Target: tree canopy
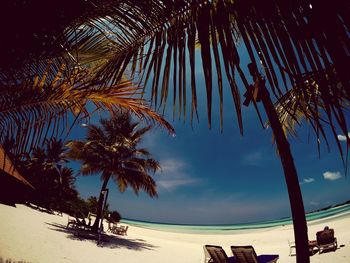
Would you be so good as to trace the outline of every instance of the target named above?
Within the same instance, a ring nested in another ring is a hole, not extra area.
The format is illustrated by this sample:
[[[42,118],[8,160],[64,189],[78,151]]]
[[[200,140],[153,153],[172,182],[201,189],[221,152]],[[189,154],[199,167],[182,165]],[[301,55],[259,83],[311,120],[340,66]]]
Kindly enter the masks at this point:
[[[96,231],[103,213],[105,196],[109,180],[113,179],[117,186],[120,192],[124,192],[129,186],[137,195],[141,189],[146,192],[150,197],[157,197],[156,184],[151,175],[161,168],[158,162],[152,158],[148,150],[139,146],[143,137],[151,128],[151,126],[141,127],[139,122],[133,121],[131,115],[123,111],[109,119],[100,119],[101,126],[97,126],[92,124],[87,126],[87,133],[85,141],[72,141],[67,144],[69,150],[65,155],[70,159],[81,162],[80,174],[85,175],[94,175],[99,174],[103,182],[98,203],[96,220],[93,227]]]

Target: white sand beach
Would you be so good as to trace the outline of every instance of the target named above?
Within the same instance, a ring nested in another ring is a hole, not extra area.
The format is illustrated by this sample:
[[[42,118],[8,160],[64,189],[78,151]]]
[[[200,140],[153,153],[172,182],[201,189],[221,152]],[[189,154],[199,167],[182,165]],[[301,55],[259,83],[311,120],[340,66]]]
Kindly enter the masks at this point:
[[[258,254],[279,254],[279,262],[296,262],[295,256],[289,256],[288,240],[293,240],[293,230],[291,225],[255,230],[243,231],[232,234],[190,234],[176,233],[145,229],[140,227],[130,226],[126,237],[109,234],[108,241],[97,246],[95,240],[82,239],[73,235],[66,227],[68,216],[53,215],[38,211],[23,205],[15,207],[0,205],[0,255],[1,259],[23,260],[27,262],[53,262],[75,262],[96,262],[113,263],[117,262],[134,263],[144,262],[161,263],[165,262],[169,263],[204,262],[203,244],[213,244],[222,246],[230,257],[230,245],[253,245]],[[350,262],[350,213],[342,215],[311,222],[308,227],[310,241],[316,238],[316,232],[326,225],[334,229],[338,242],[338,249],[334,252],[327,252],[311,256],[311,262],[316,263],[337,262],[341,263]]]

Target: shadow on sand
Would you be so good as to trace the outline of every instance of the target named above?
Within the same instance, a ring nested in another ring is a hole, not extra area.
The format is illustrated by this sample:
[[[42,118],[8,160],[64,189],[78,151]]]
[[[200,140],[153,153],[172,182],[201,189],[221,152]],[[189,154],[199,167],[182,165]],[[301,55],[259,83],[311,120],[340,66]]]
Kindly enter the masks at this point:
[[[112,249],[115,248],[125,248],[135,250],[152,250],[156,247],[146,242],[145,240],[141,239],[120,238],[114,235],[111,235],[104,233],[101,236],[101,240],[98,246],[103,247],[107,247]],[[97,243],[97,238],[98,238],[97,234],[86,230],[79,230],[71,228],[67,228],[65,225],[52,223],[46,223],[49,227],[50,230],[61,232],[67,234],[67,238],[74,240],[81,240],[79,241],[89,240]]]
[[[326,253],[335,252],[340,249],[346,246],[343,244],[341,245],[340,245],[335,248],[325,249],[321,251],[321,253],[318,252],[320,251],[316,248],[311,251],[310,252],[310,256],[314,256],[316,254],[322,254]]]

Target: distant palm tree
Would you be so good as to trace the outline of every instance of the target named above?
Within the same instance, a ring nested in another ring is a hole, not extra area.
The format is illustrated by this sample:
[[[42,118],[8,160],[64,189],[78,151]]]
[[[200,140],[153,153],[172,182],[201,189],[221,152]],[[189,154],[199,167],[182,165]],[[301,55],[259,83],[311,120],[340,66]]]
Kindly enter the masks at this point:
[[[73,71],[68,71],[63,63],[58,69],[50,64],[25,80],[5,80],[1,78],[3,72],[0,72],[0,82],[4,84],[0,88],[0,168],[24,183],[32,187],[30,182],[16,170],[16,160],[12,160],[12,156],[21,156],[25,153],[35,152],[33,158],[38,158],[39,151],[45,151],[41,148],[50,138],[67,136],[72,126],[90,118],[95,111],[107,111],[113,114],[122,108],[135,114],[138,118],[147,120],[152,123],[156,123],[168,130],[170,133],[174,133],[172,126],[162,117],[149,107],[145,100],[138,96],[143,92],[129,80],[124,80],[115,85],[109,85],[101,88],[96,82],[93,86],[87,82],[91,77],[88,69],[81,69],[77,68]],[[45,156],[45,169],[55,168],[60,175],[62,164],[56,162],[62,157],[57,155],[62,145],[50,140],[46,150],[49,156]],[[9,134],[13,140],[11,145],[13,154],[8,151],[9,145],[8,138]],[[32,165],[42,166],[41,162]],[[61,175],[57,178],[61,181]]]
[[[89,125],[85,141],[72,141],[67,144],[69,150],[66,156],[71,159],[82,162],[80,172],[84,175],[100,174],[103,182],[98,202],[97,212],[97,216],[93,226],[94,231],[98,229],[103,210],[103,192],[106,191],[108,182],[112,178],[118,186],[120,191],[124,192],[127,187],[131,187],[137,195],[140,190],[144,190],[150,197],[157,197],[156,184],[148,172],[156,172],[160,167],[158,162],[150,157],[150,153],[145,149],[138,147],[142,137],[151,129],[151,125],[143,128],[139,127],[140,123],[132,121],[131,116],[123,111],[119,113],[110,119],[101,119],[101,127],[93,125]]]

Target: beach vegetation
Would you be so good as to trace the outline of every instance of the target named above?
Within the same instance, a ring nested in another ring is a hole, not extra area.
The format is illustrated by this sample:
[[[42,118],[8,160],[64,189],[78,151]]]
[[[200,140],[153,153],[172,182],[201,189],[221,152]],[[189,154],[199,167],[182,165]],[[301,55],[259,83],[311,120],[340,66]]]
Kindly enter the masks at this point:
[[[23,201],[31,202],[48,210],[65,211],[69,207],[72,200],[77,197],[78,193],[75,188],[75,179],[73,170],[65,166],[67,162],[63,154],[66,150],[62,140],[58,140],[54,138],[45,141],[44,145],[41,147],[37,147],[30,153],[25,153],[17,154],[13,138],[7,138],[3,147],[9,155],[18,169],[22,174],[26,174],[26,178],[31,181],[34,188],[29,191],[23,192],[24,196]]]
[[[57,68],[49,63],[46,68],[25,79],[17,79],[13,81],[0,79],[5,83],[1,86],[0,101],[0,127],[2,131],[0,135],[0,145],[4,143],[8,136],[16,140],[13,146],[18,155],[27,152],[32,152],[35,147],[44,145],[47,139],[67,136],[74,125],[80,125],[88,122],[95,112],[108,112],[113,114],[122,108],[131,112],[139,118],[152,123],[156,123],[173,133],[174,131],[171,125],[163,118],[149,107],[146,101],[140,97],[142,92],[138,86],[128,79],[124,79],[117,84],[100,87],[98,83],[91,85],[93,73],[87,68],[81,68],[77,67],[71,72],[64,63]]]
[[[98,201],[97,197],[93,196],[91,196],[87,198],[86,202],[89,212],[94,213],[92,214],[97,214],[97,207]]]
[[[108,219],[109,221],[113,223],[117,223],[121,220],[121,216],[119,212],[117,211],[113,211],[109,214]]]
[[[65,165],[69,164],[64,154],[67,149],[62,140],[58,140],[54,138],[46,141],[43,147],[36,147],[31,154],[21,154],[20,156],[15,154],[14,140],[8,137],[3,145],[16,166],[33,184],[34,189],[28,190],[22,188],[16,193],[17,197],[17,201],[30,204],[31,208],[34,205],[47,212],[52,213],[55,211],[62,213],[63,212],[75,217],[85,218],[90,213],[97,214],[97,197],[91,196],[85,200],[81,198],[75,186],[75,176],[73,170]],[[106,202],[105,211],[105,218],[110,214],[115,213],[115,218],[120,220],[121,216],[117,211],[113,212],[109,210],[109,204]]]
[[[62,141],[54,138],[46,141],[43,147],[36,147],[31,154],[27,155],[27,158],[24,159],[24,164],[22,169],[23,173],[27,175],[28,180],[30,180],[35,188],[32,195],[29,197],[31,201],[50,210],[54,210],[61,211],[68,206],[71,199],[78,195],[74,185],[75,179],[73,169],[63,166],[67,161],[63,154],[66,150]]]
[[[92,125],[87,126],[87,132],[85,141],[71,141],[66,144],[69,149],[65,157],[81,162],[80,174],[85,175],[94,175],[99,174],[101,177],[102,185],[96,209],[97,216],[93,226],[93,230],[97,231],[104,211],[104,202],[108,184],[111,178],[117,184],[119,191],[124,192],[129,186],[137,195],[141,189],[146,192],[150,197],[157,197],[156,184],[150,174],[155,172],[160,169],[159,162],[152,158],[148,150],[144,148],[140,148],[139,145],[144,135],[151,130],[151,126],[141,127],[140,122],[134,121],[129,113],[122,111],[118,114],[113,116],[109,119],[100,119],[100,126]]]

